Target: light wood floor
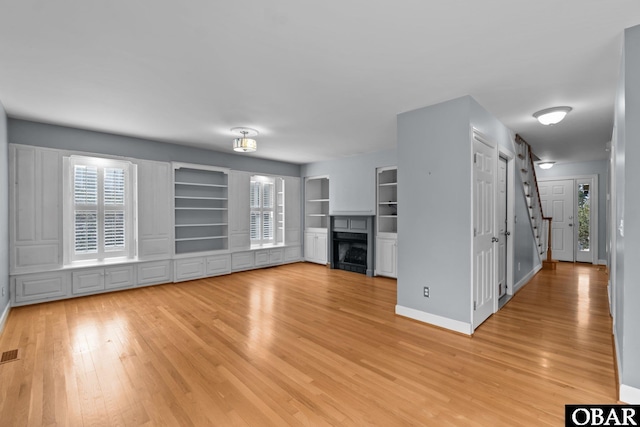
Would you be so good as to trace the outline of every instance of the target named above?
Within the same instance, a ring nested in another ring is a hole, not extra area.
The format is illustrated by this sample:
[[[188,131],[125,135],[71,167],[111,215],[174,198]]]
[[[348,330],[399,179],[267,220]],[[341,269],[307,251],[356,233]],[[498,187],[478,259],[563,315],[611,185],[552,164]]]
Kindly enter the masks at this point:
[[[173,426],[398,425],[470,426],[563,425],[565,403],[613,403],[617,401],[605,273],[592,266],[560,264],[556,272],[541,272],[471,338],[394,315],[397,282],[302,263],[190,282],[159,286],[12,309],[0,343],[0,351],[20,348],[21,359],[0,365],[0,423],[4,426],[39,425],[169,425]]]

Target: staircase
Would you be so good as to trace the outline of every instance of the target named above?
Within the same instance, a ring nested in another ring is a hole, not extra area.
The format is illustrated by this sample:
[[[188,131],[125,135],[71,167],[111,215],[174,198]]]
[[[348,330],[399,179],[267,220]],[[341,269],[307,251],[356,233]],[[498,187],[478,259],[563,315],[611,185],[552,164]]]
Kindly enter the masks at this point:
[[[515,138],[518,162],[518,164],[524,188],[534,239],[537,246],[539,255],[542,261],[544,269],[555,269],[556,261],[552,260],[552,251],[550,246],[551,238],[551,230],[552,218],[544,216],[536,176],[531,148],[529,144],[517,134]]]

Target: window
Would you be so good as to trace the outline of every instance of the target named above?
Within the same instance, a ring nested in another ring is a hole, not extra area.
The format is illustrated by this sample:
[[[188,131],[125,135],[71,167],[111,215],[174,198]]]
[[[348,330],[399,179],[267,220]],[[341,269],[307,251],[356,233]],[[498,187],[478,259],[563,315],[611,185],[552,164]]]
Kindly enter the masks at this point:
[[[67,226],[65,255],[68,261],[89,260],[100,260],[117,257],[129,257],[134,254],[133,233],[134,226],[133,222],[134,210],[132,182],[133,166],[130,162],[78,156],[72,156],[66,159],[66,176],[65,219]]]
[[[250,183],[250,238],[252,244],[266,244],[275,243],[275,216],[276,212],[275,195],[275,178],[262,176],[252,176]]]

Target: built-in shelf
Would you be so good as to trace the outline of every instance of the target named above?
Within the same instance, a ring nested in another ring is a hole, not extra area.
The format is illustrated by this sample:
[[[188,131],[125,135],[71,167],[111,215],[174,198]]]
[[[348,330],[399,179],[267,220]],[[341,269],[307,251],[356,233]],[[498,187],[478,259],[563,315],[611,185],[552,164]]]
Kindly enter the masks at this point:
[[[305,229],[327,229],[329,218],[329,177],[311,177],[305,179]]]
[[[378,235],[387,235],[391,238],[397,234],[397,211],[398,207],[397,196],[397,167],[385,167],[377,169],[377,197],[378,201],[377,214],[377,223],[376,227]]]
[[[215,251],[228,249],[228,169],[180,163],[174,163],[174,172],[175,255]]]

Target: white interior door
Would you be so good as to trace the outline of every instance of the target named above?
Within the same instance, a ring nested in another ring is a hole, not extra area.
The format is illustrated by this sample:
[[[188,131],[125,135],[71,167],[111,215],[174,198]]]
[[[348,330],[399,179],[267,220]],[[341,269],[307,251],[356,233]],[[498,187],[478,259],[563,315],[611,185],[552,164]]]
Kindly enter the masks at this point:
[[[473,225],[474,229],[473,248],[473,328],[476,328],[494,312],[494,305],[497,286],[496,281],[496,248],[495,201],[496,149],[487,145],[474,136],[473,145]]]
[[[574,197],[574,180],[570,179],[569,180],[547,181],[542,181],[538,183],[544,216],[552,216],[552,246],[553,258],[562,261],[575,261],[575,251],[574,244],[575,240]]]
[[[497,216],[498,238],[498,266],[497,270],[498,294],[499,298],[506,295],[507,287],[507,240],[509,236],[507,226],[507,160],[499,156],[497,178],[498,185],[497,187],[498,207]]]

